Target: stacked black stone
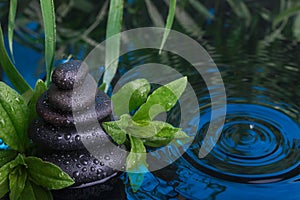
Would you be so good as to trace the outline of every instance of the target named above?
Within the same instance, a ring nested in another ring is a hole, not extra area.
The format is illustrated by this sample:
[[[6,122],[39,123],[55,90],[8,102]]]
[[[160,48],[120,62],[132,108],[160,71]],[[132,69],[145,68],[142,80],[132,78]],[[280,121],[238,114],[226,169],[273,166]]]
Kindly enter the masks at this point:
[[[110,119],[110,115],[112,111],[112,107],[110,99],[106,94],[96,89],[97,85],[92,76],[88,74],[88,69],[87,65],[80,61],[73,60],[61,65],[54,70],[52,77],[53,82],[49,89],[39,99],[36,106],[37,112],[40,117],[31,124],[29,132],[31,139],[41,148],[41,159],[51,162],[57,165],[74,179],[75,186],[79,187],[92,185],[96,183],[103,183],[117,175],[120,168],[124,165],[126,157],[125,153],[120,153],[120,147],[113,145],[111,139],[103,130],[99,125],[99,122]],[[96,119],[98,126],[92,126]],[[80,124],[80,129],[75,127]]]

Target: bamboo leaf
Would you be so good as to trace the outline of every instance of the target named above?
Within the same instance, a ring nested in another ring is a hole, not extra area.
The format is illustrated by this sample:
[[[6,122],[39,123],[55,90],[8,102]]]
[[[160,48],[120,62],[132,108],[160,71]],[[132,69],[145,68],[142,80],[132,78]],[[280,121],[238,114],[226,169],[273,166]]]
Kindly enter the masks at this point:
[[[13,35],[14,31],[15,19],[17,7],[17,0],[10,0],[10,8],[9,12],[8,29],[8,36],[9,48],[12,58],[12,59],[14,63],[13,48]]]
[[[168,36],[170,32],[170,30],[172,27],[175,15],[176,4],[176,0],[170,0],[169,11],[168,15],[165,29],[163,37],[160,48],[160,52],[159,52],[160,54],[166,42]]]
[[[145,1],[149,15],[153,23],[156,27],[164,27],[165,25],[165,24],[162,17],[160,13],[156,7],[152,2],[152,0],[147,0]]]
[[[115,40],[107,40],[105,50],[105,72],[104,74],[103,81],[106,85],[105,90],[106,93],[114,76],[118,67],[118,59],[116,60],[114,59],[119,57],[120,45],[120,35],[116,35],[114,39]],[[106,38],[108,38],[116,34],[118,34],[121,30],[122,21],[123,15],[123,8],[124,4],[123,0],[111,0],[110,3],[108,19],[107,23]]]
[[[191,36],[199,38],[203,36],[204,34],[204,32],[195,21],[185,10],[178,7],[176,9],[175,15],[176,19],[180,25],[184,28],[187,33],[191,34]],[[169,5],[169,0],[164,0],[167,5]]]
[[[293,32],[294,36],[298,42],[299,40],[300,42],[300,15],[299,13],[296,17],[296,18],[293,25]]]
[[[22,94],[29,92],[33,92],[31,88],[18,71],[12,62],[7,53],[4,42],[2,29],[0,23],[0,63],[2,68],[8,77],[11,82],[18,91]]]
[[[55,53],[56,32],[55,19],[55,15],[54,4],[53,0],[40,0],[41,7],[43,19],[44,28],[45,32],[45,52],[46,72],[47,72],[46,83],[47,87],[50,84],[51,80],[51,75],[54,61]]]
[[[209,19],[213,19],[214,17],[201,2],[194,0],[189,0],[190,4],[200,13],[204,16]]]
[[[292,7],[287,9],[283,11],[274,19],[273,23],[273,27],[275,27],[281,22],[285,19],[290,17],[298,13],[299,11],[300,13],[300,5],[298,6]]]

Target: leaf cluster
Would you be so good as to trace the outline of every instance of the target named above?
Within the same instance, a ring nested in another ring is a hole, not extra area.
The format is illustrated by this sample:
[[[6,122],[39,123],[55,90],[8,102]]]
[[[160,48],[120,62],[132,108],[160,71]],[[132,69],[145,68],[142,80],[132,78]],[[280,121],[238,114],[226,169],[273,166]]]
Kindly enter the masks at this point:
[[[190,138],[179,128],[174,127],[169,123],[155,120],[156,116],[163,112],[168,112],[176,103],[186,88],[187,82],[187,78],[183,77],[160,87],[154,91],[149,95],[151,85],[146,79],[137,79],[126,84],[115,94],[112,96],[112,100],[114,107],[114,113],[121,118],[116,121],[101,123],[106,131],[118,145],[125,143],[129,140],[130,146],[130,152],[126,161],[126,167],[133,190],[137,191],[142,183],[144,175],[141,171],[148,166],[146,159],[146,146],[158,148],[167,145],[174,140],[186,140]],[[134,112],[132,116],[128,113],[131,113]]]
[[[11,200],[26,199],[53,199],[49,190],[60,189],[71,185],[75,182],[69,176],[58,167],[48,162],[45,162],[36,157],[30,156],[25,156],[31,154],[30,152],[32,144],[27,134],[28,125],[36,116],[35,105],[38,98],[47,88],[45,84],[42,80],[38,80],[34,90],[31,95],[24,98],[14,90],[1,81],[0,84],[0,138],[9,146],[9,150],[0,150],[0,198],[4,196],[8,191]]]
[[[0,151],[1,156],[0,165],[0,198],[4,196],[8,192],[11,200],[15,200],[28,199],[37,200],[41,199],[46,200],[51,200],[52,196],[49,190],[55,190],[70,186],[75,182],[64,172],[62,172],[60,168],[48,162],[45,162],[38,158],[30,156],[26,157],[20,153],[18,154],[14,151],[8,151]]]

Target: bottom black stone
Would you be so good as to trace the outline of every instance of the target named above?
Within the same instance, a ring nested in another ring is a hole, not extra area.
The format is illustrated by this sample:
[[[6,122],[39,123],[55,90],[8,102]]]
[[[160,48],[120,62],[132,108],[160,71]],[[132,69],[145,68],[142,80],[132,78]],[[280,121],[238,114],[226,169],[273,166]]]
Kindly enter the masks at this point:
[[[102,184],[97,184],[92,186],[81,188],[69,188],[60,190],[52,191],[53,196],[55,200],[108,200],[125,200],[127,199],[123,182],[119,179],[112,179]]]
[[[98,159],[93,156],[86,150],[81,150],[77,151],[59,151],[47,152],[44,154],[40,155],[43,160],[53,163],[60,167],[64,171],[70,175],[70,176],[75,182],[74,186],[96,182],[102,181],[112,178],[117,175],[118,171],[122,165],[125,165],[125,161],[126,157],[119,154],[113,152],[105,154],[102,154],[101,159]]]

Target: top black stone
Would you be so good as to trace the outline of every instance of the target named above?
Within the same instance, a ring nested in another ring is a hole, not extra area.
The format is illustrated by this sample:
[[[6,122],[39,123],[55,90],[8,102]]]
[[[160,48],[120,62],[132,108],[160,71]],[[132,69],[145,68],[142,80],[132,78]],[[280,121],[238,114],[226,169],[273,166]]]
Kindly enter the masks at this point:
[[[63,90],[70,90],[77,87],[81,85],[88,73],[88,67],[84,62],[77,60],[72,60],[63,64],[62,64],[55,69],[52,75],[52,82],[59,88]]]

